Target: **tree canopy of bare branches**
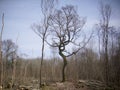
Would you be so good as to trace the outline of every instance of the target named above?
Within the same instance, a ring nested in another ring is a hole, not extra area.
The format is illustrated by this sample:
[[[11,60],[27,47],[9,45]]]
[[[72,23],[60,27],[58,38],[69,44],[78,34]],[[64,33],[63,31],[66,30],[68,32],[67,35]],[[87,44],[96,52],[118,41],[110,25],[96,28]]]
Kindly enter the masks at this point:
[[[64,7],[63,6],[61,10],[55,10],[54,15],[53,13],[50,17],[49,24],[50,25],[49,30],[51,39],[50,41],[50,37],[47,43],[51,46],[53,47],[57,47],[59,52],[59,54],[62,58],[64,63],[63,62],[62,77],[62,82],[66,81],[65,80],[65,68],[67,64],[67,60],[66,57],[73,56],[71,55],[75,54],[82,48],[86,45],[89,40],[85,41],[85,37],[82,41],[81,43],[80,38],[80,36],[82,29],[85,24],[86,21],[85,18],[78,17],[80,16],[78,15],[76,10],[75,10],[74,6],[68,5]],[[75,49],[71,52],[67,49],[68,46],[72,47],[73,46],[77,48]]]
[[[12,54],[17,52],[17,50],[18,46],[13,42],[11,41],[13,40],[4,40],[2,43],[3,48],[2,46],[3,56],[5,56],[7,60],[11,58],[12,58]]]

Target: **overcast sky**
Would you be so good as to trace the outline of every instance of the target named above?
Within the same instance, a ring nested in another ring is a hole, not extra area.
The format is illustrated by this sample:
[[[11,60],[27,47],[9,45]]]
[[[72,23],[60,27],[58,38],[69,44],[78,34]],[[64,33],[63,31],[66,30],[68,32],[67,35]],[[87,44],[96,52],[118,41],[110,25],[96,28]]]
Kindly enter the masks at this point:
[[[3,40],[10,39],[12,39],[15,43],[18,36],[18,41],[17,43],[19,47],[19,53],[24,53],[28,55],[28,57],[40,57],[41,53],[41,39],[32,31],[31,26],[34,23],[38,23],[40,22],[42,17],[41,12],[40,4],[40,0],[0,0],[0,28],[2,25],[1,26],[1,21],[2,13],[6,14],[5,15],[5,24],[3,36]],[[75,5],[80,16],[88,18],[85,26],[84,29],[88,29],[91,30],[94,25],[100,20],[99,13],[98,7],[99,9],[99,4],[100,0],[57,0],[59,1],[57,7],[58,8],[59,8],[66,5]],[[116,26],[118,27],[120,23],[120,0],[103,0],[103,2],[105,2],[109,3],[112,7],[112,14],[111,19],[112,25]],[[45,51],[48,53],[45,53],[46,57],[50,57],[51,55],[51,50],[47,48],[49,48],[49,46],[45,46],[47,47]]]

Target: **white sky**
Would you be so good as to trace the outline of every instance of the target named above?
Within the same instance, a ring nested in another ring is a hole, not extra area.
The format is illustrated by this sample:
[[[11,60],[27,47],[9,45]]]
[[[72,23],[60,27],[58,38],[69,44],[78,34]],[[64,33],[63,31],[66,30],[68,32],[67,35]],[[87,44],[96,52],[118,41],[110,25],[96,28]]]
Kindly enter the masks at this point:
[[[40,22],[42,14],[41,16],[40,0],[0,0],[0,28],[2,25],[1,26],[1,21],[2,13],[6,14],[5,15],[5,24],[3,36],[3,40],[8,39],[12,39],[15,43],[18,36],[18,41],[17,43],[19,47],[19,53],[24,53],[28,55],[28,57],[40,57],[41,55],[41,39],[32,31],[31,26],[34,23]],[[57,6],[59,9],[61,6],[70,5],[75,5],[80,16],[88,18],[85,26],[84,29],[88,29],[91,30],[95,23],[96,24],[99,20],[99,10],[98,12],[99,5],[99,1],[101,0],[59,0],[59,4]],[[102,0],[109,3],[110,3],[112,7],[112,18],[111,16],[112,25],[116,26],[120,26],[120,0]],[[49,48],[49,46],[46,46],[45,55],[47,58],[51,57],[51,51]]]

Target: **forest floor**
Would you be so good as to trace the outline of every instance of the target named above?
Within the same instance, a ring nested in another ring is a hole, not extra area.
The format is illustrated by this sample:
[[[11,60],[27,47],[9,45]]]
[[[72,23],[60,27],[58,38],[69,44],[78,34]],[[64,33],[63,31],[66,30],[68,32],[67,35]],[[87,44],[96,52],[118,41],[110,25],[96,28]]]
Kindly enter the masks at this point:
[[[60,82],[48,83],[44,83],[41,89],[40,90],[120,90],[120,88],[116,89],[115,89],[112,87],[106,87],[105,84],[99,81],[90,80],[92,81],[84,80],[78,80],[80,81],[76,82],[67,81],[63,83],[64,82]],[[38,88],[39,86],[37,82],[33,82],[28,84],[19,85],[19,87],[15,87],[11,89],[3,89],[6,90],[39,90]]]
[[[63,82],[65,83],[60,82],[56,82],[56,83],[51,84],[42,88],[42,90],[90,90],[88,87],[82,84],[81,85],[77,85],[77,83],[69,82]]]

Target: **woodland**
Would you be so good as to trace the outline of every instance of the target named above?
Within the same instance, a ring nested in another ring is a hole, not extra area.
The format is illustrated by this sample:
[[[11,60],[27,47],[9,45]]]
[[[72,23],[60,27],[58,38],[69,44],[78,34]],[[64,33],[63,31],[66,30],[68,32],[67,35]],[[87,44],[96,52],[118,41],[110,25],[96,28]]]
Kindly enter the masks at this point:
[[[59,4],[59,0],[41,0],[41,6],[40,10],[41,10],[43,16],[42,23],[34,23],[31,27],[32,31],[40,38],[41,42],[41,53],[40,57],[36,58],[23,58],[18,55],[18,51],[19,45],[17,45],[17,38],[15,43],[11,39],[3,40],[1,35],[3,34],[5,25],[4,20],[4,12],[2,15],[2,21],[0,37],[0,90],[120,90],[120,27],[111,26],[111,21],[112,9],[111,5],[102,3],[101,1],[99,11],[101,17],[95,25],[94,30],[90,30],[90,33],[85,34],[83,28],[87,22],[86,18],[79,16],[78,12],[73,5],[66,5],[60,8],[61,9],[56,9],[56,5]],[[52,51],[51,54],[51,58],[45,58],[45,46],[46,44],[50,46]],[[97,49],[93,46],[97,45]]]

